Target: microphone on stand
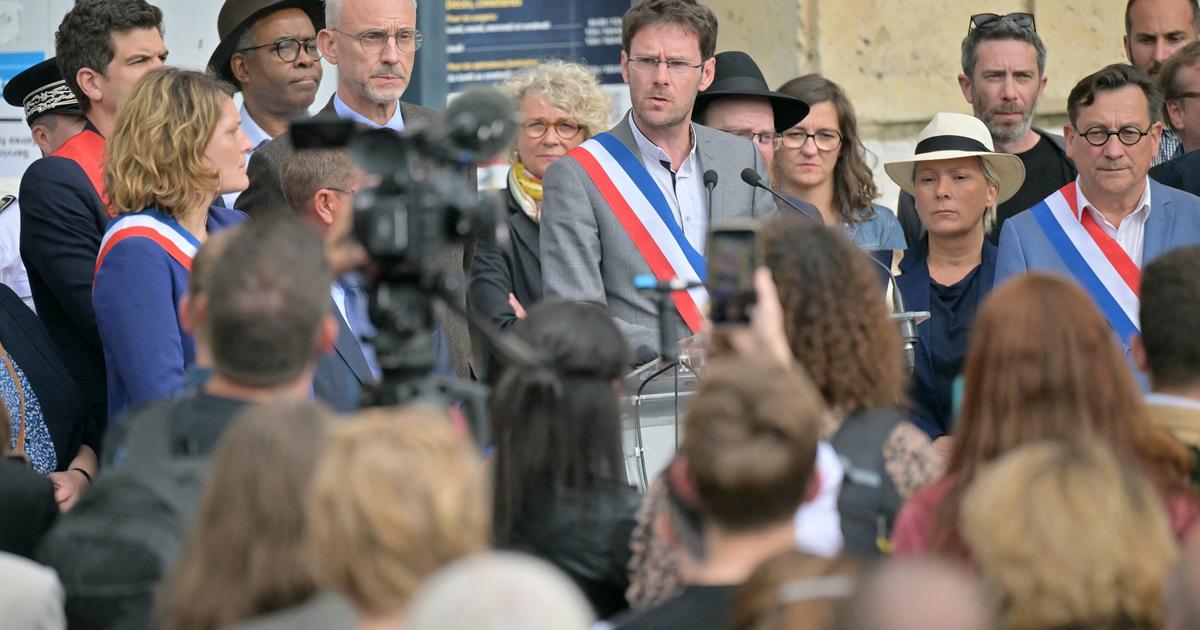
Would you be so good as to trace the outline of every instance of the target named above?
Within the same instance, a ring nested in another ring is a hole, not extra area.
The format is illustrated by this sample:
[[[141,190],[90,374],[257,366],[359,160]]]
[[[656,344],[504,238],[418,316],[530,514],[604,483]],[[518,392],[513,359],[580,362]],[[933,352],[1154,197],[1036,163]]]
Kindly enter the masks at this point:
[[[704,287],[703,283],[697,282],[690,282],[674,277],[660,282],[654,275],[636,275],[633,279],[634,287],[640,291],[654,292],[657,297],[659,324],[659,349],[658,356],[664,364],[677,361],[678,355],[675,338],[674,306],[671,299],[671,293],[678,291],[683,291],[697,287]]]
[[[755,169],[747,167],[741,171],[741,179],[747,184],[753,187],[762,189],[781,201],[801,215],[810,220],[820,223],[821,221],[789,199],[785,196],[778,193],[763,182],[761,177]]]
[[[926,311],[916,312],[906,310],[902,296],[897,284],[895,275],[891,268],[864,251],[867,258],[884,270],[891,282],[892,302],[892,312],[889,318],[898,324],[900,334],[904,343],[903,350],[910,372],[915,366],[915,345],[919,339],[916,329],[916,325],[929,318],[930,314]],[[778,193],[765,184],[756,170],[752,168],[744,168],[741,173],[742,180],[750,186],[763,189],[808,219],[823,225],[823,223],[810,215],[785,196]]]
[[[703,173],[703,181],[707,194],[707,211],[711,216],[713,201],[713,192],[718,182],[718,175],[716,171],[710,169]]]

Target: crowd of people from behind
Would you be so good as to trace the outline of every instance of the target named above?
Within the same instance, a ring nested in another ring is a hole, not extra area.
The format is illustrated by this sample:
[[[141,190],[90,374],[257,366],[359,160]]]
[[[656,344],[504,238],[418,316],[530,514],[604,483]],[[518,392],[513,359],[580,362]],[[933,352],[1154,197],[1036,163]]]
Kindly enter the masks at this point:
[[[632,106],[613,123],[612,102],[587,65],[546,59],[501,84],[519,119],[500,207],[509,238],[452,245],[428,270],[466,276],[464,295],[408,341],[434,378],[488,383],[486,430],[465,421],[460,400],[372,408],[368,394],[398,370],[396,354],[375,339],[417,326],[381,320],[368,289],[379,272],[352,233],[355,198],[389,175],[345,149],[294,149],[287,125],[311,109],[326,60],[337,68],[336,89],[322,113],[395,133],[437,122],[438,112],[402,101],[421,42],[416,0],[225,0],[218,18],[219,41],[204,72],[167,66],[161,10],[143,0],[86,0],[71,7],[55,33],[55,55],[5,84],[4,100],[22,108],[41,157],[0,205],[0,610],[4,628],[496,628],[1099,630],[1200,628],[1200,340],[1191,323],[1200,321],[1200,108],[1200,8],[1195,0],[1128,0],[1124,15],[1126,64],[1105,65],[1074,83],[1061,136],[1033,125],[1049,52],[1031,13],[967,15],[958,85],[974,114],[936,113],[918,134],[912,155],[883,165],[901,192],[894,213],[880,197],[849,92],[819,73],[795,77],[772,90],[750,53],[717,50],[717,18],[697,0],[636,0],[623,17],[620,65]],[[697,336],[706,349],[671,458],[642,490],[630,484],[623,388],[627,374]],[[758,238],[750,321],[713,328],[706,318],[709,231],[725,224],[754,225]],[[633,280],[683,281],[664,301]],[[913,335],[901,335],[898,310],[923,313]]]

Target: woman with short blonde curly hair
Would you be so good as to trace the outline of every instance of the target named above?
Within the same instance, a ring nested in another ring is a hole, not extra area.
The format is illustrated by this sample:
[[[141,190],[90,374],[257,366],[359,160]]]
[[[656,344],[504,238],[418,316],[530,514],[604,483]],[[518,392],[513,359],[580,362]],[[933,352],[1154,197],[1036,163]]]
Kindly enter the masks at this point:
[[[524,315],[526,309],[541,299],[542,291],[539,240],[539,225],[542,194],[541,180],[550,164],[586,140],[608,128],[612,110],[611,98],[604,92],[592,72],[579,64],[551,59],[519,72],[500,86],[510,96],[519,111],[521,127],[511,159],[506,198],[510,241],[501,247],[477,244],[470,274],[469,286],[471,307],[502,330],[506,330]],[[494,381],[499,375],[500,363],[485,359],[488,380]]]
[[[232,102],[230,86],[202,73],[167,67],[147,74],[134,88],[120,110],[106,144],[105,187],[114,215],[101,242],[93,285],[93,305],[105,357],[110,422],[129,406],[171,396],[182,384],[185,371],[195,358],[194,341],[181,327],[176,308],[187,287],[192,257],[210,233],[246,219],[241,211],[212,206],[217,195],[244,190],[248,184],[245,154],[252,146],[240,128],[240,117]]]
[[[306,510],[315,578],[321,587],[345,595],[358,610],[364,627],[401,627],[408,600],[427,577],[452,560],[488,548],[491,514],[484,466],[465,436],[457,435],[445,414],[426,407],[372,410],[333,428],[317,464]]]
[[[1011,452],[983,469],[964,495],[959,528],[983,580],[994,590],[1007,630],[1039,630],[1049,628],[1093,628],[1156,629],[1161,627],[1164,585],[1178,551],[1162,500],[1154,485],[1131,463],[1123,462],[1101,439],[1032,443]]]

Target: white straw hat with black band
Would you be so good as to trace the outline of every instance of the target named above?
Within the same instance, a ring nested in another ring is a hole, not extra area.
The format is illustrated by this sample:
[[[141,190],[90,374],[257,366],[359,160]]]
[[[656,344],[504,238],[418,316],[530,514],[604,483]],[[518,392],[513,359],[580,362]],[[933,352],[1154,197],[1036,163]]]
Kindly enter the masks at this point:
[[[885,163],[884,168],[889,176],[901,189],[914,195],[916,164],[923,162],[977,156],[987,162],[998,181],[998,189],[995,204],[999,205],[1016,194],[1024,181],[1025,171],[1022,161],[1015,155],[995,152],[993,142],[985,124],[974,116],[956,113],[936,113],[919,135],[914,156],[906,160]]]

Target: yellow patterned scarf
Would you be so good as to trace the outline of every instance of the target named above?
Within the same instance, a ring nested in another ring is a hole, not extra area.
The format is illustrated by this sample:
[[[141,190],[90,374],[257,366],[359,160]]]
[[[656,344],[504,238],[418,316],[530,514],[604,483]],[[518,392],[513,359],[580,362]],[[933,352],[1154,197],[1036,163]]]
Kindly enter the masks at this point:
[[[539,220],[541,203],[543,192],[542,183],[540,179],[534,176],[520,163],[516,162],[511,167],[508,178],[508,184],[509,192],[528,217],[537,224]]]

